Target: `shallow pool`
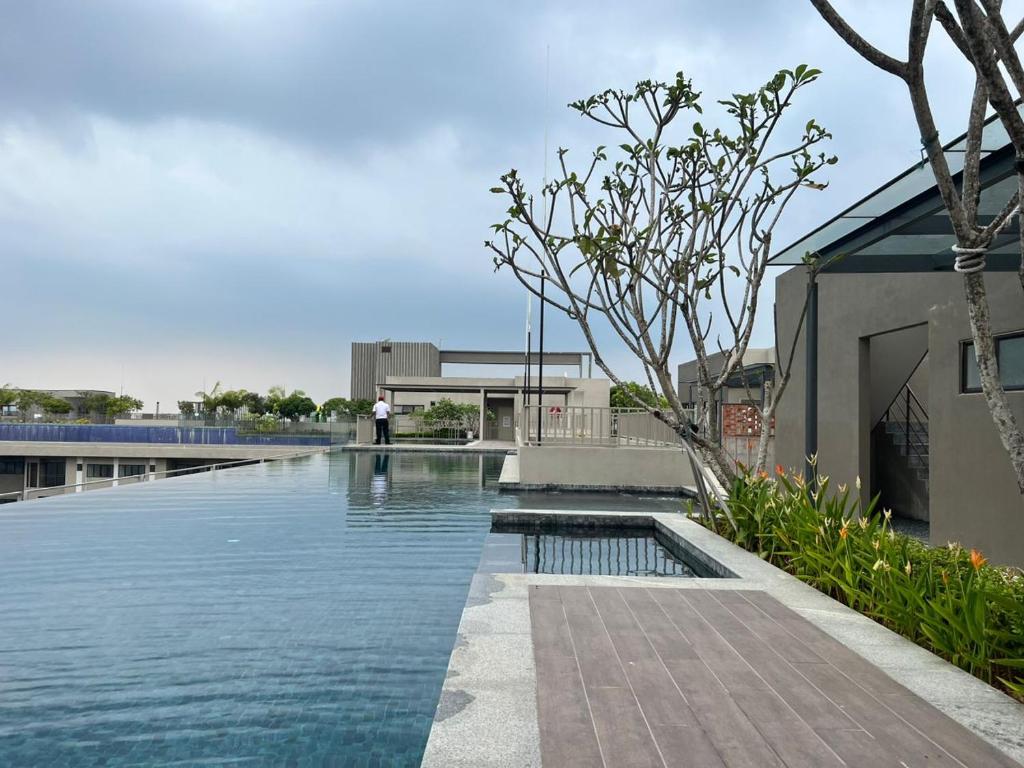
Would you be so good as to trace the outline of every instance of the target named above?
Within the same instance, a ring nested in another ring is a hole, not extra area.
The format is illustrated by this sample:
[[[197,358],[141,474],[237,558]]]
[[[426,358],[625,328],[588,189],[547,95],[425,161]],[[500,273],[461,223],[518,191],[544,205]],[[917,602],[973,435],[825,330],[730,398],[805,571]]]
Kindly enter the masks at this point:
[[[524,499],[496,493],[502,456],[343,453],[239,468],[228,471],[8,505],[0,513],[0,766],[168,765],[417,766],[427,738],[468,587],[490,526],[491,507],[679,509],[678,500],[532,494]]]

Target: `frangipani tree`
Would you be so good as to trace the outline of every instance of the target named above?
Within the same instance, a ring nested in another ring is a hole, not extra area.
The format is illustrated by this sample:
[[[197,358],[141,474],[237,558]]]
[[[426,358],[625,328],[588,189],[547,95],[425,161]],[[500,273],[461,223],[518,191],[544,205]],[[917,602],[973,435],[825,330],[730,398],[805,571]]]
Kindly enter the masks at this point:
[[[702,115],[701,95],[680,72],[673,83],[642,81],[631,91],[607,90],[569,106],[616,137],[616,149],[598,146],[586,166],[576,171],[569,166],[566,149],[560,149],[558,177],[544,188],[542,201],[535,199],[514,169],[492,190],[510,202],[507,218],[493,227],[495,238],[487,243],[497,269],[507,267],[532,294],[539,295],[542,275],[547,280],[547,302],[576,320],[600,368],[622,389],[625,382],[608,364],[597,340],[601,324],[642,364],[648,385],[667,399],[669,407],[663,410],[635,397],[636,405],[647,409],[701,449],[719,480],[730,481],[736,472],[721,443],[715,405],[719,392],[739,371],[754,328],[760,291],[772,250],[773,230],[799,189],[822,189],[818,172],[837,160],[818,149],[831,135],[813,119],[800,119],[798,131],[784,120],[798,91],[817,80],[820,71],[803,66],[779,72],[761,88],[720,101],[729,127],[711,127],[684,118]],[[670,359],[689,346],[696,357],[705,410],[695,419],[702,428],[695,430],[673,384]],[[762,419],[769,424],[783,389],[777,386],[762,410]],[[724,355],[721,367],[708,364],[717,351]]]
[[[982,390],[995,426],[1014,469],[1019,490],[1024,495],[1024,434],[1017,422],[1000,379],[984,276],[986,252],[1015,215],[1020,222],[1021,260],[1017,278],[1024,290],[1024,151],[1024,121],[1017,102],[1024,97],[1024,68],[1015,46],[1024,30],[1024,19],[1009,25],[1003,17],[1002,0],[953,0],[951,10],[943,0],[915,0],[910,7],[906,59],[900,60],[880,51],[854,30],[827,0],[810,0],[811,4],[847,45],[872,65],[901,79],[906,84],[925,154],[955,233],[956,271],[963,274],[965,295]],[[930,34],[936,20],[975,72],[975,84],[970,104],[962,176],[958,186],[943,150],[931,105],[924,64]],[[1015,150],[1018,188],[996,216],[979,216],[983,126],[990,105],[1006,131]]]

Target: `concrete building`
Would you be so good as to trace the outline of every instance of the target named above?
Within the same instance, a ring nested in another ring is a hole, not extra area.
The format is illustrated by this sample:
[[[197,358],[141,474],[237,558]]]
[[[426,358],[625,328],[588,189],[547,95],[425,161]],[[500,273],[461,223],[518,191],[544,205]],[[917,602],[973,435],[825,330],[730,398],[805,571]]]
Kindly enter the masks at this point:
[[[693,409],[699,430],[706,432],[713,427],[709,408],[713,408],[715,430],[729,456],[737,463],[749,467],[756,461],[758,444],[762,429],[759,410],[764,404],[775,379],[775,348],[748,348],[743,358],[742,365],[718,393],[714,404],[706,403],[707,395],[700,390],[697,360],[682,363],[678,368],[677,391],[681,401],[687,407]],[[725,358],[722,352],[708,356],[709,373],[716,375],[720,374]],[[774,464],[774,444],[769,442],[768,465]]]
[[[806,332],[799,338],[791,383],[777,413],[776,456],[785,466],[802,467],[806,454],[817,454],[817,470],[837,483],[853,484],[860,478],[862,503],[877,493],[883,504],[900,514],[929,521],[932,544],[956,541],[981,550],[994,561],[1024,565],[1024,500],[979,388],[961,275],[952,272],[954,239],[950,223],[928,170],[917,165],[776,256],[776,265],[799,264],[809,251],[827,260],[841,254],[819,277],[808,312]],[[1003,383],[1018,422],[1024,424],[1024,299],[1015,273],[1021,259],[1016,217],[988,254],[985,276]],[[1015,192],[1017,181],[1009,144],[984,157],[979,211],[982,218],[995,214]],[[808,290],[806,268],[796,267],[779,276],[776,283],[777,344],[791,343]],[[962,165],[963,143],[961,139],[946,148],[951,167]],[[987,134],[983,147],[1000,147],[1006,138]],[[998,134],[1000,126],[990,124],[988,134]]]
[[[524,390],[529,389],[533,406],[538,404],[538,353],[531,354],[531,376],[528,386],[524,386],[525,375],[506,377],[444,376],[442,368],[447,364],[482,366],[525,366],[525,352],[472,350],[440,350],[429,342],[352,342],[351,389],[353,398],[374,399],[382,393],[399,416],[431,408],[441,399],[479,406],[481,413],[482,439],[508,441],[515,440],[515,425],[524,404]],[[547,407],[583,406],[608,408],[611,384],[608,380],[591,378],[591,355],[587,352],[544,352],[543,405]],[[580,374],[577,378],[567,376],[571,368]],[[562,376],[550,375],[561,369]],[[485,414],[494,414],[494,419],[485,418]]]
[[[742,372],[738,371],[719,393],[718,406],[729,403],[748,403],[763,404],[765,400],[766,387],[770,387],[774,379],[775,359],[775,348],[748,348],[742,362]],[[686,407],[695,408],[704,401],[699,385],[698,366],[696,359],[678,365],[677,376],[677,390],[679,398]],[[710,375],[716,375],[721,371],[725,356],[719,352],[708,356]]]

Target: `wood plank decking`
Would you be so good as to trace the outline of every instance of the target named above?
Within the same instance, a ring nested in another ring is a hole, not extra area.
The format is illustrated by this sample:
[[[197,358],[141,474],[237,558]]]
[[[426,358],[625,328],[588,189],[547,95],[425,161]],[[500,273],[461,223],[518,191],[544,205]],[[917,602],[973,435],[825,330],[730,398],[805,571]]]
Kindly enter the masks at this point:
[[[763,767],[894,766],[1020,767],[1014,761],[888,677],[884,673],[764,592],[699,589],[531,586],[529,601],[537,675],[538,711],[543,763],[554,768],[605,766],[609,768],[750,766]]]

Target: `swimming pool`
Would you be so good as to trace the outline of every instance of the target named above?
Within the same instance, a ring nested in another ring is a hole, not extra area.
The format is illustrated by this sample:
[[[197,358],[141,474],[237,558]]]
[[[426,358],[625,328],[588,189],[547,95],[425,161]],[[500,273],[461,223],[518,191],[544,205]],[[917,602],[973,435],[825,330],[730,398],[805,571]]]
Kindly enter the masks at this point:
[[[162,765],[417,766],[427,738],[470,581],[490,527],[490,508],[516,506],[517,496],[499,495],[495,487],[503,456],[338,453],[3,506],[0,519],[0,766]],[[679,509],[678,500],[532,493],[517,500],[523,507]]]

